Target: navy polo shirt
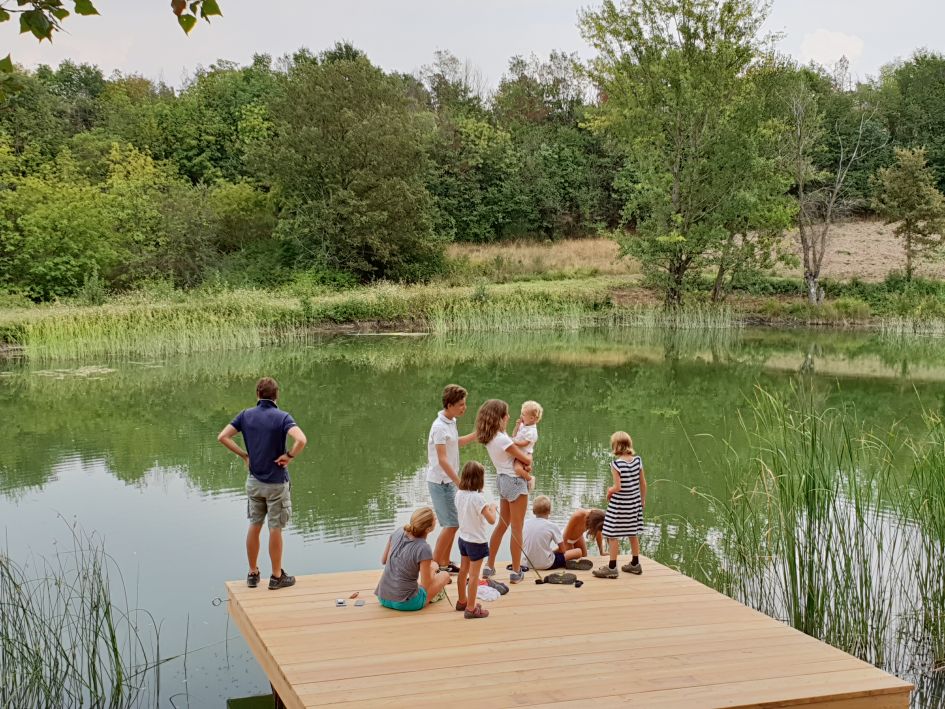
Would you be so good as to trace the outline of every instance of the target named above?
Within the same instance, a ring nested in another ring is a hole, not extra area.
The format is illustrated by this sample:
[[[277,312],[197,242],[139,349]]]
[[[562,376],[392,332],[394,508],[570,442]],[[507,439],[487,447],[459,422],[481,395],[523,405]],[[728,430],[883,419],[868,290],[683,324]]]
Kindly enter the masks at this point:
[[[245,409],[234,418],[231,425],[242,434],[249,457],[249,469],[251,474],[262,483],[286,483],[289,479],[288,470],[279,466],[274,461],[286,452],[286,436],[289,430],[296,425],[291,415],[279,409],[274,401],[266,399],[260,399],[255,408]]]

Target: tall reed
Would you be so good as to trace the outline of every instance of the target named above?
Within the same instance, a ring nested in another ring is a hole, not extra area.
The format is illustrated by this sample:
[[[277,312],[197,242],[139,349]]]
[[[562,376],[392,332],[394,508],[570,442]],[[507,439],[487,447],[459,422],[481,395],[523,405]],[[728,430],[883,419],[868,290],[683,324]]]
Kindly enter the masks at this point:
[[[741,421],[741,432],[750,442],[747,457],[728,447],[724,496],[703,496],[717,520],[714,527],[696,534],[698,552],[662,552],[683,560],[683,571],[695,570],[708,583],[744,603],[876,665],[915,682],[917,706],[940,706],[945,700],[945,600],[945,428],[936,416],[927,415],[927,430],[920,437],[906,437],[897,429],[877,433],[868,429],[851,409],[825,409],[809,394],[776,396],[759,389]]]
[[[76,706],[126,707],[135,706],[146,698],[151,677],[156,667],[156,627],[148,614],[129,609],[124,599],[124,586],[114,581],[114,569],[101,544],[73,529],[73,549],[44,560],[34,577],[4,554],[0,554],[0,707],[57,707]],[[150,627],[148,634],[140,632],[142,622]]]

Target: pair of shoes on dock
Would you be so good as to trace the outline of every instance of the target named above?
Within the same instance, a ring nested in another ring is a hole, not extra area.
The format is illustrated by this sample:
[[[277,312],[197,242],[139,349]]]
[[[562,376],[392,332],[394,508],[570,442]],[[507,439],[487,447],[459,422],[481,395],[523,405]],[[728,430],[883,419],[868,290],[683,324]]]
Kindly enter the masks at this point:
[[[593,569],[593,562],[589,559],[583,558],[581,559],[574,559],[566,561],[565,566],[566,570],[580,570],[585,571]]]

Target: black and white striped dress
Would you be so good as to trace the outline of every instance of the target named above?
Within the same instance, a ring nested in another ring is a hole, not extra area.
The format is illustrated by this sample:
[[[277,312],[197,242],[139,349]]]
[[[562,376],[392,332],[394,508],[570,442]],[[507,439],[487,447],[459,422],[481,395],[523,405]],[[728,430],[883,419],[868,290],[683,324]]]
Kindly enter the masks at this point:
[[[603,537],[617,538],[642,535],[643,529],[643,509],[640,486],[640,473],[642,469],[642,460],[639,455],[628,461],[621,459],[614,459],[611,464],[620,476],[620,491],[612,496],[606,509],[603,530]]]

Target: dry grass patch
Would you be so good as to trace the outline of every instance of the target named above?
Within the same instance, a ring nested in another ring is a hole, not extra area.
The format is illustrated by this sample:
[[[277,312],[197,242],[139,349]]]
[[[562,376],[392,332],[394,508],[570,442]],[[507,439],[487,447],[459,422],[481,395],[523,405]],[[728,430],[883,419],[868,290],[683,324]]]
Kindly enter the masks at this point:
[[[452,244],[448,250],[448,257],[455,261],[464,261],[476,267],[507,271],[524,275],[538,275],[543,273],[582,270],[599,275],[624,275],[640,273],[639,264],[631,259],[619,259],[619,246],[615,241],[605,238],[584,238],[549,242],[521,241],[486,245]]]

